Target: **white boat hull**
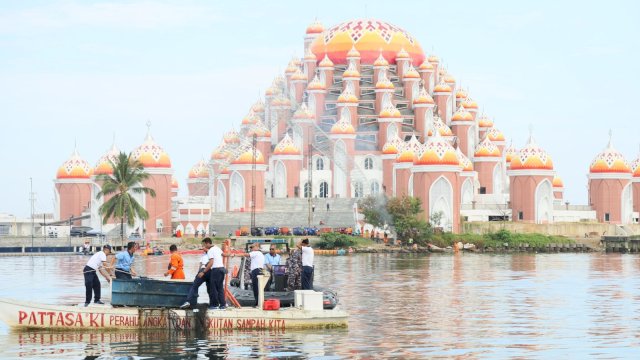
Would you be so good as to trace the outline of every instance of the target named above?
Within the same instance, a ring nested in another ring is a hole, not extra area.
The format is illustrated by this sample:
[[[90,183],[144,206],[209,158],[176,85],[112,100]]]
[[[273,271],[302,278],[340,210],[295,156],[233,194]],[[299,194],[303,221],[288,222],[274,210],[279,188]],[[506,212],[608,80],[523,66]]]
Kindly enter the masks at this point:
[[[4,299],[0,299],[0,319],[13,329],[99,330],[104,329],[170,329],[175,330],[194,329],[198,326],[210,330],[250,330],[274,330],[281,331],[304,328],[333,328],[346,327],[348,315],[345,311],[339,309],[311,311],[294,308],[282,309],[278,311],[264,311],[252,308],[228,309],[221,311],[208,311],[204,321],[198,320],[192,311],[186,310],[135,308],[115,308],[108,305],[91,305],[87,307],[79,306],[51,305]]]

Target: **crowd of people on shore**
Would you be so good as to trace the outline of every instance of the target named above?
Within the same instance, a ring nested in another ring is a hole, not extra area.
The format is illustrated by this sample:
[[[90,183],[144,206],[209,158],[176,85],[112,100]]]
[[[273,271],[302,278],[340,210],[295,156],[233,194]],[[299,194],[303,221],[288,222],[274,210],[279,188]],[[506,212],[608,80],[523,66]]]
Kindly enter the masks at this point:
[[[202,239],[203,254],[200,258],[196,275],[186,300],[179,308],[186,309],[196,307],[199,288],[202,284],[206,284],[209,301],[209,310],[223,310],[227,307],[224,289],[224,283],[227,271],[223,257],[236,257],[235,253],[224,251],[221,247],[213,244],[211,238]],[[134,267],[134,255],[137,249],[137,244],[130,241],[123,250],[112,256],[112,249],[110,245],[105,245],[89,259],[83,270],[86,293],[85,306],[89,305],[92,299],[97,304],[104,304],[101,300],[99,273],[110,283],[113,278],[120,279],[130,279],[137,274]],[[237,255],[247,257],[245,264],[248,271],[244,271],[246,284],[250,284],[257,307],[258,301],[258,275],[268,275],[269,279],[264,289],[268,292],[273,283],[275,266],[281,266],[281,257],[275,244],[271,244],[267,255],[263,254],[258,241],[251,244],[251,253]],[[309,243],[309,239],[304,239],[299,242],[286,259],[287,290],[291,291],[299,289],[306,290],[313,290],[313,270],[314,252]],[[170,245],[170,258],[167,270],[163,275],[172,279],[185,279],[184,266],[184,261],[176,245]]]

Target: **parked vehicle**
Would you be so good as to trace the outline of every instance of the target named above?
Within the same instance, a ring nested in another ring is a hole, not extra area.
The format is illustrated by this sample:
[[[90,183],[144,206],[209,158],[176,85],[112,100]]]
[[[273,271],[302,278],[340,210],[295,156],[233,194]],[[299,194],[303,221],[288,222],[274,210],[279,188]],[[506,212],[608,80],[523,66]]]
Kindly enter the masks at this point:
[[[72,227],[70,231],[70,236],[73,237],[85,237],[89,231],[94,230],[90,227],[86,226],[80,226],[76,227]]]
[[[264,235],[279,235],[279,228],[277,227],[265,227],[264,230]]]

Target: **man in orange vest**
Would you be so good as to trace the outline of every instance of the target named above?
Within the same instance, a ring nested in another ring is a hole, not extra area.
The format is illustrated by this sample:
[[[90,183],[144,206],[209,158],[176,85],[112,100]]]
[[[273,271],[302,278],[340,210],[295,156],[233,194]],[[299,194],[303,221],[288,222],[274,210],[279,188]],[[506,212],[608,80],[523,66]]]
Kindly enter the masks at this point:
[[[184,262],[182,257],[180,253],[178,253],[176,244],[172,244],[170,247],[170,254],[171,252],[170,262],[168,267],[168,271],[164,273],[164,277],[171,275],[171,279],[185,279],[184,268]]]

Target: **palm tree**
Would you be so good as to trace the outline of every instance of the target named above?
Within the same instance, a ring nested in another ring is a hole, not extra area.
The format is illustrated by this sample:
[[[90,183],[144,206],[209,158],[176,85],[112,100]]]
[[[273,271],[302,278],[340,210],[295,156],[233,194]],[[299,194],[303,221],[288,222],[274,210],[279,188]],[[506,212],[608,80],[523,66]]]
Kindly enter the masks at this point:
[[[142,186],[142,182],[150,176],[144,169],[140,162],[131,158],[131,155],[121,152],[114,161],[110,161],[113,171],[113,175],[99,175],[96,179],[102,183],[102,190],[95,196],[99,199],[104,196],[113,195],[99,207],[99,212],[102,217],[103,224],[107,223],[109,219],[113,218],[120,219],[121,231],[121,240],[124,244],[124,227],[125,219],[128,226],[133,226],[136,218],[144,220],[148,219],[149,214],[133,196],[133,194],[147,194],[155,198],[156,194],[153,189]]]

